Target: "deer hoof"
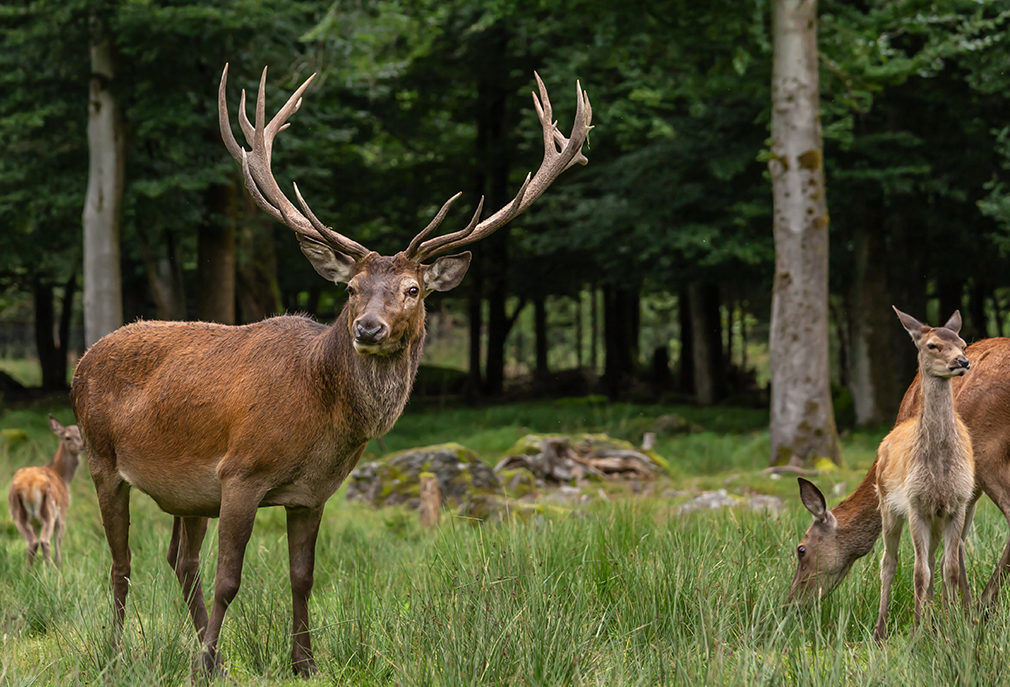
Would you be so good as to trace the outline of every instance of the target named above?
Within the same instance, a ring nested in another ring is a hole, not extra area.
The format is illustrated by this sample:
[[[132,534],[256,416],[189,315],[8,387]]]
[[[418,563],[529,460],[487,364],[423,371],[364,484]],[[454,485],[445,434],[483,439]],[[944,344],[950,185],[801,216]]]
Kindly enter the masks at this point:
[[[308,678],[318,674],[319,672],[315,662],[312,658],[305,658],[294,661],[292,665],[295,675],[304,678]]]
[[[193,663],[192,670],[192,675],[194,684],[205,684],[218,677],[229,679],[228,674],[219,655],[202,649]]]

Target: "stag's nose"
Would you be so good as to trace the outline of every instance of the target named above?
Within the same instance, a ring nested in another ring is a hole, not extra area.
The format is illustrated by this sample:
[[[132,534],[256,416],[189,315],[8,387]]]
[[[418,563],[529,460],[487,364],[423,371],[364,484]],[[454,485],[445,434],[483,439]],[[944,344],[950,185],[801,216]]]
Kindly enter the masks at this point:
[[[363,318],[355,323],[355,338],[358,343],[370,345],[379,343],[386,338],[389,329],[381,322],[375,319],[367,319]]]
[[[955,362],[959,368],[969,369],[970,365],[969,360],[965,357],[962,356],[955,359]]]

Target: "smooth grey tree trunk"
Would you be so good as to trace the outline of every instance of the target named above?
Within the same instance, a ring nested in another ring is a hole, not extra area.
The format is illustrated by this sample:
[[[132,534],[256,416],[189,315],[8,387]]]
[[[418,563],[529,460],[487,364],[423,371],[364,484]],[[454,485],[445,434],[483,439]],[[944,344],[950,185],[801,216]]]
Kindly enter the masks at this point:
[[[88,348],[106,334],[121,326],[123,321],[119,234],[124,178],[124,159],[125,151],[123,127],[111,86],[115,74],[113,44],[107,30],[95,21],[95,33],[90,52],[92,75],[90,81],[88,126],[87,130],[89,150],[89,177],[83,214],[84,246],[84,304],[85,343]]]
[[[771,463],[808,462],[822,455],[839,462],[839,448],[831,401],[828,346],[828,219],[823,168],[823,148],[820,122],[816,0],[773,0],[772,13],[774,51],[772,85],[772,147],[769,165],[773,186],[776,263],[773,292],[770,343],[771,390]]]
[[[858,229],[853,243],[855,267],[847,314],[851,344],[848,386],[852,395],[857,425],[877,425],[892,422],[897,412],[903,389],[899,387],[890,345],[893,323],[886,280],[886,247],[882,234],[873,223],[866,222]]]

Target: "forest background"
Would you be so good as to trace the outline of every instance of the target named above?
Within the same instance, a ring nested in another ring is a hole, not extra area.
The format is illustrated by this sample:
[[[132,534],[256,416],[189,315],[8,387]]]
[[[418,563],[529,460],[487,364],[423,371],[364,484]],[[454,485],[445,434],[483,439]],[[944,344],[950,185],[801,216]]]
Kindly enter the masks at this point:
[[[270,65],[266,108],[272,113],[308,74],[318,73],[290,130],[279,137],[272,166],[284,189],[295,180],[321,220],[384,255],[400,251],[451,194],[465,192],[446,224],[465,222],[483,194],[491,211],[505,204],[541,158],[541,139],[529,96],[537,70],[547,83],[562,131],[573,121],[575,79],[589,92],[595,111],[586,167],[569,171],[527,214],[476,246],[474,264],[459,290],[429,299],[429,336],[416,395],[495,399],[601,393],[613,398],[768,406],[768,339],[775,260],[769,163],[773,35],[766,0],[693,2],[341,0],[202,2],[40,0],[6,3],[0,10],[0,361],[0,389],[15,394],[19,383],[59,391],[82,350],[82,215],[88,182],[88,110],[96,41],[108,39],[115,76],[102,83],[115,98],[125,160],[119,233],[123,319],[196,319],[245,324],[280,312],[303,312],[331,322],[346,298],[342,286],[325,283],[306,264],[291,233],[256,209],[220,139],[215,104],[221,68],[230,61],[230,90],[255,94],[261,68]],[[838,427],[889,423],[915,366],[914,350],[891,315],[890,304],[937,325],[960,307],[969,341],[1010,331],[1010,270],[1002,269],[1010,243],[1010,50],[1007,43],[1008,0],[866,1],[820,0],[818,27],[821,109],[830,229],[830,335],[833,406]]]

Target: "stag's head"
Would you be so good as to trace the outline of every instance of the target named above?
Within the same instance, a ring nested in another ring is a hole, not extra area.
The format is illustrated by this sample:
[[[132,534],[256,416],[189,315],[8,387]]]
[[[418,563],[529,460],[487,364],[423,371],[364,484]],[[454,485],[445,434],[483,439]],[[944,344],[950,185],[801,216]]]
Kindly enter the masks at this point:
[[[802,502],[813,516],[813,520],[796,550],[797,567],[789,594],[789,600],[804,603],[826,596],[843,580],[855,559],[847,550],[834,515],[827,507],[825,498],[820,490],[811,482],[803,478],[798,478]]]
[[[448,199],[427,227],[418,233],[403,252],[383,257],[318,221],[294,184],[293,189],[299,208],[290,202],[276,183],[270,167],[274,136],[289,126],[286,120],[300,108],[302,95],[315,76],[310,77],[298,88],[268,124],[265,120],[266,67],[262,74],[256,103],[255,126],[247,118],[244,89],[240,99],[239,122],[251,151],[241,148],[232,132],[226,104],[227,64],[219,86],[219,119],[222,136],[231,155],[241,164],[247,189],[261,209],[296,232],[302,251],[321,276],[336,283],[346,283],[349,296],[348,328],[355,349],[362,354],[392,355],[423,333],[425,297],[436,291],[447,291],[459,285],[472,259],[469,252],[429,259],[486,237],[527,209],[560,174],[573,165],[588,163],[581,151],[590,129],[592,112],[588,96],[577,82],[577,109],[572,133],[566,138],[556,126],[546,88],[537,74],[538,94],[532,96],[544,132],[544,160],[536,173],[527,176],[515,199],[482,221],[483,197],[468,225],[455,233],[431,237],[461,193]]]
[[[966,374],[970,366],[969,361],[965,356],[966,342],[958,336],[962,321],[957,310],[942,327],[932,328],[893,307],[902,325],[910,335],[918,350],[918,357],[920,369],[924,375],[940,378],[949,378]]]

